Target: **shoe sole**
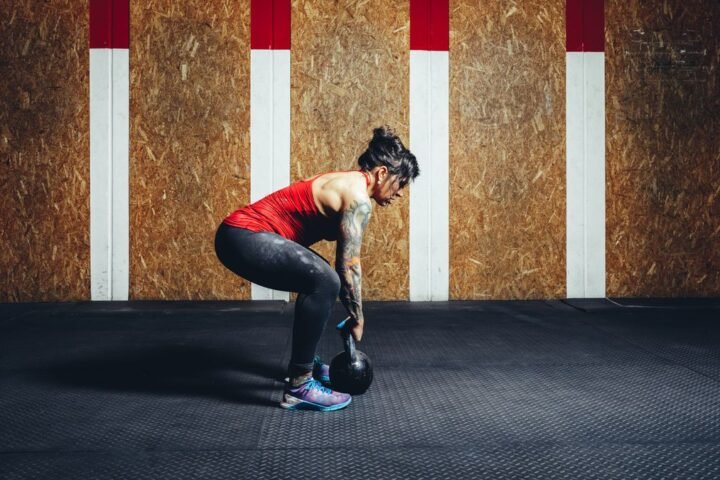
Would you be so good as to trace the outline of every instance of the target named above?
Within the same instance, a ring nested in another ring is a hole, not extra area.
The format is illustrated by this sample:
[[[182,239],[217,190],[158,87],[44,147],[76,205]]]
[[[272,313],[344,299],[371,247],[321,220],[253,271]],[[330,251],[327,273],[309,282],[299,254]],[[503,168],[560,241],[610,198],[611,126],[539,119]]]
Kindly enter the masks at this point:
[[[352,401],[352,397],[345,402],[341,404],[326,406],[316,404],[298,399],[293,398],[294,402],[290,403],[284,401],[280,403],[281,408],[292,410],[309,410],[326,412],[330,411],[334,411],[342,409],[348,406]]]

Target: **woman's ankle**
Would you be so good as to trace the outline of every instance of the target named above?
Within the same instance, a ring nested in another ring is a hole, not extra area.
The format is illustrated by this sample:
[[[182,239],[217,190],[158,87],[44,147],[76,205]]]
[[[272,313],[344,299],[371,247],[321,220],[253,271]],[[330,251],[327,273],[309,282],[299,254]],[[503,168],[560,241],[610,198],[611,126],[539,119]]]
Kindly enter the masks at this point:
[[[293,376],[290,376],[290,385],[295,388],[309,381],[312,377],[312,371]]]

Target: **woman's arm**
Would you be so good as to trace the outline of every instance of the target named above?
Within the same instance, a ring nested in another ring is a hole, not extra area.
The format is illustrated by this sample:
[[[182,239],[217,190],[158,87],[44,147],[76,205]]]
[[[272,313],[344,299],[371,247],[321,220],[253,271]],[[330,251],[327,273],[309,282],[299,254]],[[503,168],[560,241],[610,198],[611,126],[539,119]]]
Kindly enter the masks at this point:
[[[356,341],[361,341],[364,323],[361,292],[362,275],[360,257],[360,253],[363,234],[368,223],[372,209],[369,198],[355,197],[341,215],[337,245],[335,268],[341,280],[340,299],[355,323],[351,330]]]

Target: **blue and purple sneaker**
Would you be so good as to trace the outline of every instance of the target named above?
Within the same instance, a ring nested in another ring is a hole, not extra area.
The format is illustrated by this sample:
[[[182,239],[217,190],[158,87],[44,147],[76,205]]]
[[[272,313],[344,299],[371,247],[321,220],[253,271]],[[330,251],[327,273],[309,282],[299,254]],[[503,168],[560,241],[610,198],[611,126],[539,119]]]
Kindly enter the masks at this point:
[[[348,394],[334,391],[322,385],[319,381],[311,377],[308,381],[294,388],[288,383],[285,388],[283,399],[280,406],[287,409],[298,410],[335,411],[346,407],[352,402],[352,397]]]

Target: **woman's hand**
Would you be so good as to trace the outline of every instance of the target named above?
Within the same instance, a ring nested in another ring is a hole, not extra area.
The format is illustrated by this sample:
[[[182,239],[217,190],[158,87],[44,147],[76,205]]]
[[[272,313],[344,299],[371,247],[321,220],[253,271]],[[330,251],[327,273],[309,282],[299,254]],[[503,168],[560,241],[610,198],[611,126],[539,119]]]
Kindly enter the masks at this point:
[[[351,328],[351,333],[356,342],[360,342],[362,338],[363,334],[364,324],[364,319],[357,320],[356,318],[355,323]]]
[[[338,324],[336,328],[342,332],[344,337],[348,333],[352,335],[353,339],[357,342],[361,340],[363,333],[364,323],[364,319],[359,320],[350,315]]]

